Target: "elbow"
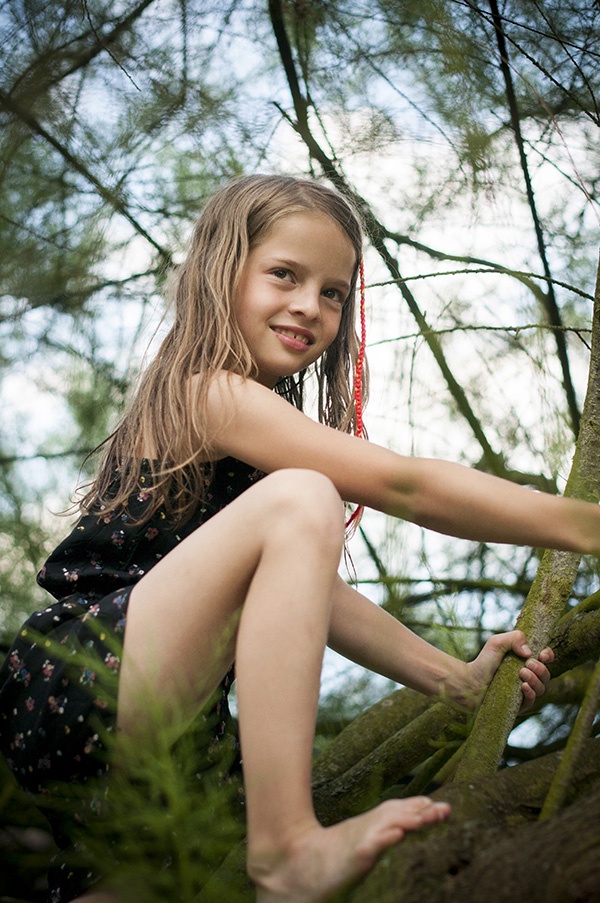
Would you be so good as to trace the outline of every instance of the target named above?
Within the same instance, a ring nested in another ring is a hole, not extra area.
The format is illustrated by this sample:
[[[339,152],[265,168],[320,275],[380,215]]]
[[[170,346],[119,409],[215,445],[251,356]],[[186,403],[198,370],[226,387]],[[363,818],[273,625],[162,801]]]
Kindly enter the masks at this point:
[[[385,494],[386,500],[385,513],[407,521],[425,526],[428,518],[428,497],[423,480],[416,467],[412,466],[416,462],[408,458],[409,464],[401,469],[400,473],[396,470],[388,475]]]

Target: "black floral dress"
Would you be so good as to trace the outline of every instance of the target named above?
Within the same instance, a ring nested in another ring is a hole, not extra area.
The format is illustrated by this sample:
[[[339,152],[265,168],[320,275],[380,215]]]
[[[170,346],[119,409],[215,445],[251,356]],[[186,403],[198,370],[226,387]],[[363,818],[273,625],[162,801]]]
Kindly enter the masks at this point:
[[[86,513],[48,559],[36,579],[56,600],[30,617],[21,628],[0,669],[0,749],[22,787],[40,799],[58,785],[77,784],[108,774],[110,765],[106,752],[106,737],[114,731],[116,720],[116,697],[120,659],[130,591],[148,570],[184,539],[263,475],[242,462],[228,457],[218,462],[204,501],[185,524],[175,530],[161,509],[140,525],[151,487],[151,468],[147,460],[141,463],[138,492],[131,497],[125,511],[107,516]],[[68,881],[64,866],[50,883],[49,901],[68,901],[82,891],[81,876],[71,875]],[[227,700],[232,674],[224,679],[216,708],[215,739],[225,736],[229,715]],[[49,816],[59,847],[69,845],[62,822]]]

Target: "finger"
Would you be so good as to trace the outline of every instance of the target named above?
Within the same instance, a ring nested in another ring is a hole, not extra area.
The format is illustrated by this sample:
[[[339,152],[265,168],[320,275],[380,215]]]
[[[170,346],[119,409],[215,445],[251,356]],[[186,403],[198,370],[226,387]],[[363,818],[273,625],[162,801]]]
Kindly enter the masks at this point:
[[[527,642],[527,640],[523,631],[516,630],[511,632],[512,640],[511,650],[516,654],[524,658],[528,658],[532,657],[533,653]]]
[[[531,657],[533,654],[531,649],[527,642],[526,636],[522,630],[515,630],[504,633],[497,634],[487,642],[499,651],[505,653],[511,651],[523,658]]]
[[[534,673],[539,680],[547,687],[551,679],[551,675],[545,664],[535,659],[528,659],[525,663],[525,668]]]
[[[520,711],[522,712],[528,710],[533,705],[536,700],[536,694],[532,688],[527,682],[523,682],[521,686],[522,693],[523,699]]]
[[[510,651],[512,651],[523,657],[530,657],[533,653],[527,644],[525,634],[520,629],[494,635],[487,641],[486,646],[494,651],[503,655]]]
[[[519,671],[519,676],[524,686],[530,688],[533,694],[533,698],[543,695],[547,686],[544,680],[531,669],[526,666]]]
[[[553,662],[555,658],[554,651],[549,647],[545,647],[540,653],[538,657],[539,661],[545,664],[549,664]]]

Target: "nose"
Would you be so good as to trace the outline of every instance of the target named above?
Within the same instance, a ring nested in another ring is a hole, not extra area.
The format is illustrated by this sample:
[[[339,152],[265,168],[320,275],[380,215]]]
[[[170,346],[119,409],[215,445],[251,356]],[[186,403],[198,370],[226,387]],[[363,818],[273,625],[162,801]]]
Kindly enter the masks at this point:
[[[301,314],[308,319],[316,319],[320,314],[320,292],[318,288],[307,284],[298,287],[292,294],[289,308],[291,313]]]

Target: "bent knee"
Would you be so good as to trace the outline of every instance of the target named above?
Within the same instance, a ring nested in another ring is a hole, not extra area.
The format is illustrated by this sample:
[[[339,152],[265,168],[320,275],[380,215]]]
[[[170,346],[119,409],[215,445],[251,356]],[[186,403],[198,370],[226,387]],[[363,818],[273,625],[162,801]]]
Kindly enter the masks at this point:
[[[316,471],[301,468],[279,470],[266,477],[263,483],[270,497],[273,516],[299,526],[298,521],[305,528],[335,541],[342,541],[344,532],[344,512],[342,500],[332,481],[326,476]]]

